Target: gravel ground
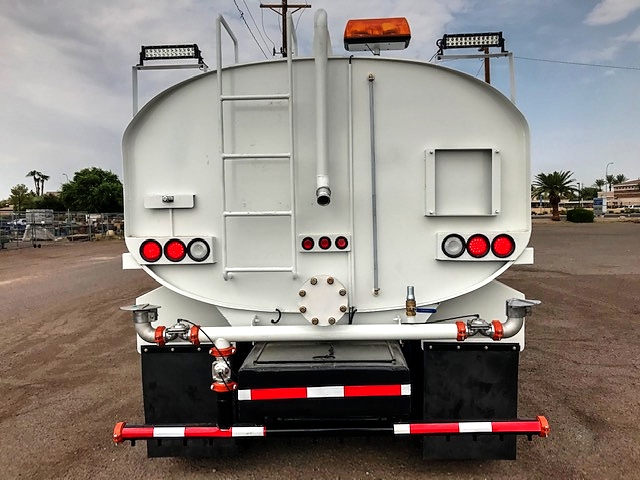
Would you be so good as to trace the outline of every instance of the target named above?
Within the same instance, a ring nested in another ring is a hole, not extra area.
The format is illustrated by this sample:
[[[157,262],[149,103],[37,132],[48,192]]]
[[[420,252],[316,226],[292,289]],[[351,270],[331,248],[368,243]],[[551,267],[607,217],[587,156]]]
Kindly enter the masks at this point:
[[[414,440],[383,438],[359,439],[268,439],[255,441],[240,457],[209,460],[147,459],[143,441],[132,447],[111,443],[112,426],[121,419],[140,424],[143,420],[139,363],[130,315],[117,309],[156,285],[142,271],[121,271],[119,258],[125,247],[121,241],[45,245],[40,249],[0,251],[0,295],[1,317],[0,356],[0,428],[3,433],[0,451],[0,478],[69,479],[155,478],[222,479],[304,478],[325,479],[447,478],[529,479],[627,479],[640,478],[640,360],[638,336],[640,316],[640,223],[614,222],[578,225],[535,220],[531,245],[536,248],[536,265],[512,267],[501,280],[542,303],[527,322],[527,346],[521,357],[519,415],[524,418],[545,414],[553,429],[549,439],[518,440],[518,461],[454,462],[424,462]]]

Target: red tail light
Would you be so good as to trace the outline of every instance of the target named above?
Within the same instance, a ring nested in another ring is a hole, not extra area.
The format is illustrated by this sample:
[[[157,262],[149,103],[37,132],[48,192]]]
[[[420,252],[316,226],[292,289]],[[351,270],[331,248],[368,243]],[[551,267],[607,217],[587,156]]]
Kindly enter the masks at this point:
[[[340,236],[335,239],[335,245],[339,250],[343,250],[347,248],[348,246],[348,242],[347,238],[343,236]]]
[[[324,236],[319,239],[318,244],[321,249],[326,250],[330,248],[332,243],[330,238],[326,236]]]
[[[170,239],[165,245],[164,249],[164,253],[166,258],[171,261],[176,262],[183,260],[187,254],[187,250],[185,244],[181,241],[177,239]]]
[[[146,240],[141,244],[140,249],[140,254],[143,259],[147,262],[155,262],[161,258],[162,254],[162,248],[159,242],[155,240]]]
[[[500,234],[494,238],[491,245],[491,249],[493,253],[496,257],[503,258],[510,256],[515,250],[515,243],[514,239],[510,236],[506,234]]]
[[[302,248],[306,251],[312,250],[314,248],[315,244],[313,238],[309,237],[305,237],[302,241],[301,246],[302,244]]]
[[[490,244],[488,239],[485,235],[479,234],[475,234],[470,237],[467,241],[467,250],[470,255],[475,258],[481,258],[487,255],[490,249]]]

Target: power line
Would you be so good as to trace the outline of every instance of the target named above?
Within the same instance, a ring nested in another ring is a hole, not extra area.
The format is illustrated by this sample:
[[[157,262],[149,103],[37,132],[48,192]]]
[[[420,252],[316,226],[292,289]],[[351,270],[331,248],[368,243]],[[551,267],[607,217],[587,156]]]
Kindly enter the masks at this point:
[[[254,34],[246,20],[242,11],[235,0],[232,1],[235,5],[239,13],[241,18],[249,31],[255,42],[266,59],[268,59],[268,57],[260,44]]]
[[[295,28],[297,31],[300,20],[305,11],[304,9],[303,9],[300,14],[296,23]],[[308,5],[308,1],[306,0],[305,0],[305,4]]]
[[[528,57],[514,56],[514,58],[518,59],[551,63],[564,64],[571,65],[584,66],[604,68],[614,69],[633,70],[640,71],[640,67],[623,66],[617,65],[598,64],[567,61],[556,60],[536,58]]]
[[[258,32],[267,50],[269,49],[267,44],[252,14],[250,7],[247,5],[246,0],[242,0],[250,16],[252,21]]]
[[[268,35],[265,28],[264,23],[264,9],[261,9],[261,22],[263,31],[265,35],[272,45],[273,46],[274,56],[275,54],[275,44],[271,38]]]

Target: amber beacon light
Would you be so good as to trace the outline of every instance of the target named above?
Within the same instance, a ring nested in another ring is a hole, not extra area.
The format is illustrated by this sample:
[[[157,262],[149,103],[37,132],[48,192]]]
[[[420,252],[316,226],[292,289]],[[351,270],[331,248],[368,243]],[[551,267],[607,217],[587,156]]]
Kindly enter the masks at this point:
[[[370,51],[378,55],[380,50],[401,50],[407,48],[410,42],[411,34],[407,19],[403,17],[395,18],[359,19],[349,20],[345,28],[344,37],[344,46],[347,51]]]

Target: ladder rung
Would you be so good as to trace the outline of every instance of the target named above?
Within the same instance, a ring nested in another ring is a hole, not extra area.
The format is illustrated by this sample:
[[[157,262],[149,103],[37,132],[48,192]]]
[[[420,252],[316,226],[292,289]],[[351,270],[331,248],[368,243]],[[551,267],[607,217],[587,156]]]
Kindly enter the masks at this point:
[[[287,100],[290,98],[290,94],[287,93],[283,94],[259,94],[237,95],[221,95],[220,98],[221,101],[233,101],[240,100],[238,101],[247,100],[276,100],[280,99],[283,100]]]
[[[292,211],[287,211],[224,211],[223,214],[224,217],[269,217],[288,216],[292,216]]]
[[[228,153],[224,153],[221,155],[223,159],[255,159],[259,158],[266,159],[272,158],[275,159],[290,158],[292,154],[288,153],[245,153],[241,154],[235,153],[236,154]]]

